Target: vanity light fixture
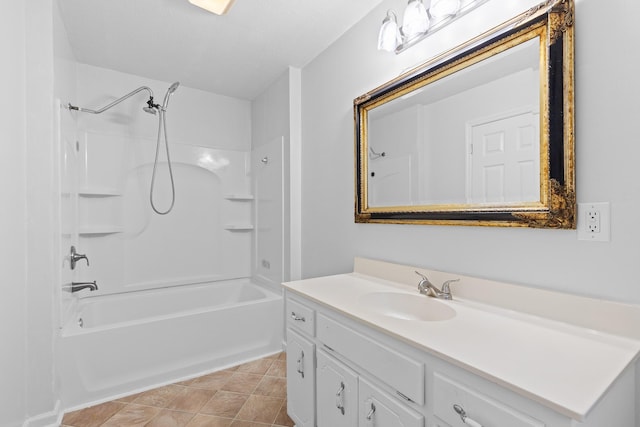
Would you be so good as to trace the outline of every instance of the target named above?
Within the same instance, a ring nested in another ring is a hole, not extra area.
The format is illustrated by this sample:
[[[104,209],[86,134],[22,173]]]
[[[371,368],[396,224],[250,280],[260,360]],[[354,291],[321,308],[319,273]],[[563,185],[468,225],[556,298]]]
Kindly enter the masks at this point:
[[[226,14],[233,4],[234,4],[235,0],[189,0],[190,3],[194,5],[204,9],[210,12],[218,15],[222,15]]]
[[[397,17],[393,10],[389,10],[380,28],[378,39],[378,49],[398,54],[462,16],[489,0],[430,0],[428,8],[424,5],[423,0],[409,0],[403,16],[402,27],[398,28]]]

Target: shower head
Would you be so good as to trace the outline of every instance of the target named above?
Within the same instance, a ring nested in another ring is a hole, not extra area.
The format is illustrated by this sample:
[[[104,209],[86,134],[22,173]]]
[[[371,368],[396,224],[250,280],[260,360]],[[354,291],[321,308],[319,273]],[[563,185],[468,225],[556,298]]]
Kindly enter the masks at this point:
[[[180,84],[180,82],[175,82],[169,87],[168,92],[171,94],[176,91]]]
[[[163,102],[162,109],[163,111],[167,111],[166,110],[170,96],[176,91],[180,84],[179,82],[174,82],[168,89]]]
[[[154,104],[153,100],[153,96],[150,96],[149,100],[147,102],[147,106],[143,107],[144,111],[151,114],[156,115],[159,106],[158,104]]]

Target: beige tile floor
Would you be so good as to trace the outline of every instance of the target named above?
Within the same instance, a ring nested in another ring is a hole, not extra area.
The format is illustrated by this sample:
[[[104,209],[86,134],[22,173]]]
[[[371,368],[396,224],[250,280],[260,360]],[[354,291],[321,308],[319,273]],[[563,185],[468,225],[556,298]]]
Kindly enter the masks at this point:
[[[62,426],[75,427],[132,427],[137,426],[164,427],[292,427],[294,424],[286,414],[286,376],[285,353],[275,355],[190,380],[177,383],[158,388],[66,414],[63,419]]]

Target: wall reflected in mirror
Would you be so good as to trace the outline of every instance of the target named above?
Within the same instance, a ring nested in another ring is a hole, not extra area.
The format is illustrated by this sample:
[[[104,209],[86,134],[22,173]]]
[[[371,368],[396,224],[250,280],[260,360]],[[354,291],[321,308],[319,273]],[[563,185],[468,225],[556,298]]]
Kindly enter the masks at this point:
[[[540,102],[541,84],[540,61],[540,36],[531,39],[369,110],[368,115],[368,201],[370,207],[476,204],[502,204],[540,202]]]

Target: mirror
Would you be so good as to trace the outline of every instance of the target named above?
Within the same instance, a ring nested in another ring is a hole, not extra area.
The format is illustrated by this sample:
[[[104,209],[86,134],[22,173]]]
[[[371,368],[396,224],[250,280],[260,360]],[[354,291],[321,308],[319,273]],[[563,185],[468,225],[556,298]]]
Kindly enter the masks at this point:
[[[495,29],[354,100],[356,136],[356,222],[375,222],[464,225],[524,226],[552,228],[575,228],[575,205],[573,135],[573,3],[566,0],[545,3]]]

